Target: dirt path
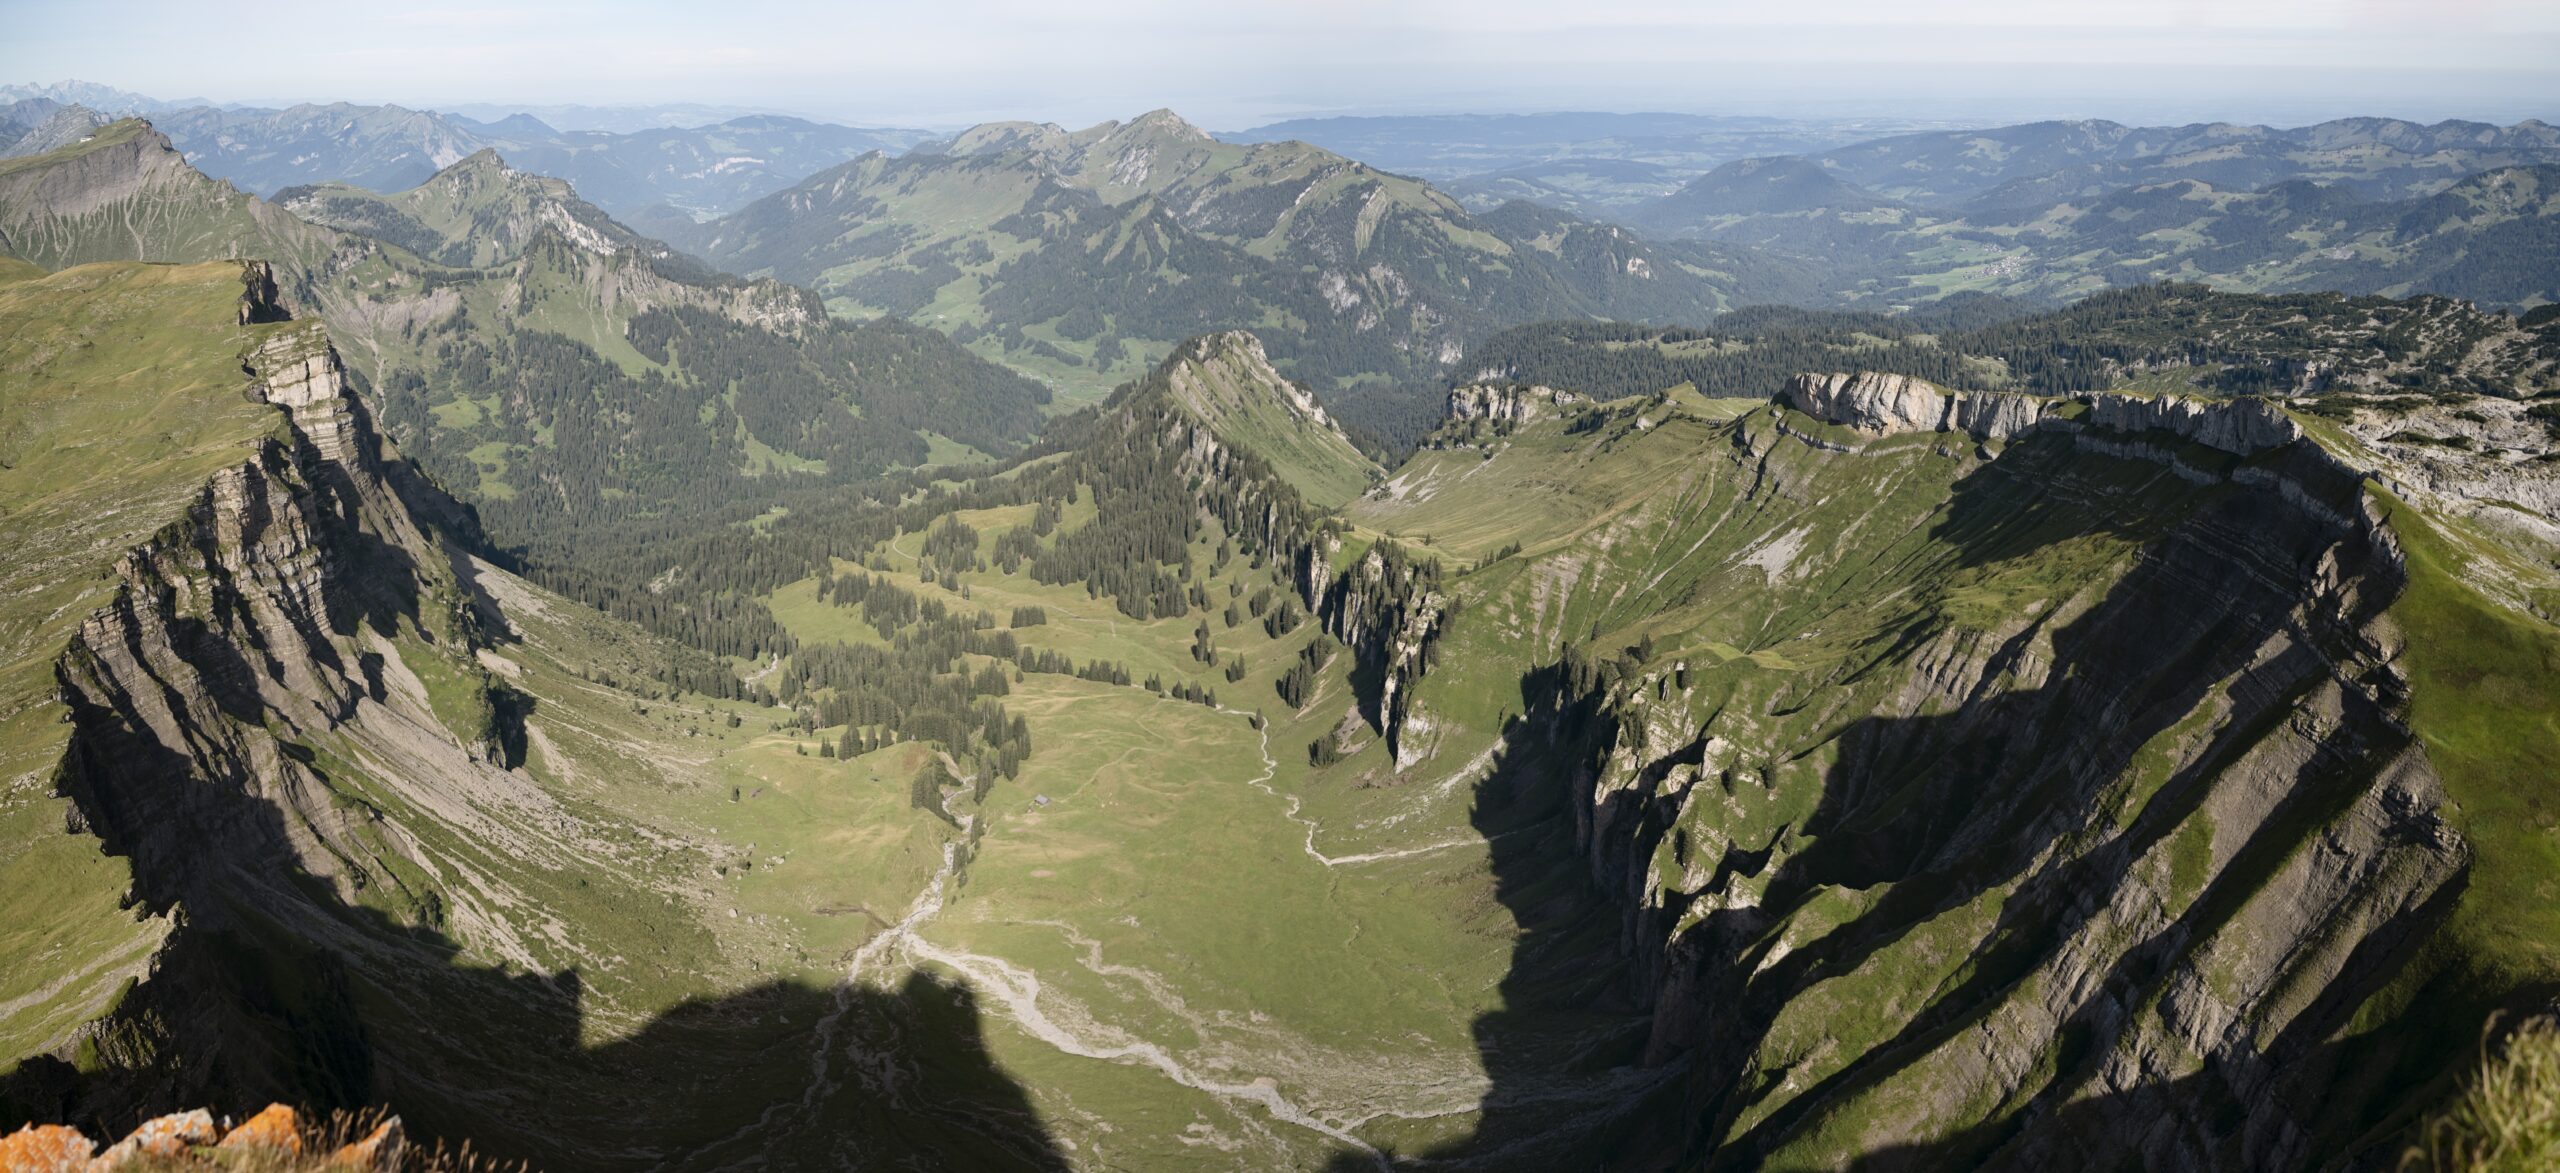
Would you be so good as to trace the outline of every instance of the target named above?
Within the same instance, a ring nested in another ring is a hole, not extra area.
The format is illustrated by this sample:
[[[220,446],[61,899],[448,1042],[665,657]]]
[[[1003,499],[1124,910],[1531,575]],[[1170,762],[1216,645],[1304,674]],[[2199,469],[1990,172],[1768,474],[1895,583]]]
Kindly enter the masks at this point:
[[[1282,794],[1271,783],[1276,776],[1277,763],[1269,751],[1267,721],[1260,733],[1260,751],[1264,764],[1263,773],[1247,782],[1282,802],[1286,819],[1304,828],[1303,849],[1307,855],[1329,868],[1415,857],[1492,841],[1480,835],[1468,835],[1406,848],[1335,856],[1325,854],[1316,847],[1316,839],[1322,824],[1301,814],[1303,803],[1299,796]],[[1220,705],[1218,711],[1248,718],[1254,715]],[[1463,769],[1442,785],[1443,789],[1468,771]]]

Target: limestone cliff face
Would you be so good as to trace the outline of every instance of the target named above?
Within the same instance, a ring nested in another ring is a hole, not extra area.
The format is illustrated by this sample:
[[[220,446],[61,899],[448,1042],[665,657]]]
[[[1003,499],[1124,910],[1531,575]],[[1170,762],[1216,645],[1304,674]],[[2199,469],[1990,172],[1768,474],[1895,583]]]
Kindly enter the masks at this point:
[[[1654,1008],[1648,1060],[1681,1063],[1694,1118],[1681,1145],[1717,1168],[1875,1160],[1883,1167],[2069,1168],[2102,1151],[2149,1168],[2290,1167],[2338,1157],[2377,1092],[2339,1043],[2358,1008],[2415,954],[2460,888],[2470,849],[2445,819],[2446,792],[2412,733],[2391,605],[2406,581],[2399,547],[2346,470],[2264,404],[2102,397],[2084,404],[1951,392],[1890,375],[1799,379],[1788,404],[1879,439],[1862,451],[1823,450],[1774,428],[1735,441],[1752,488],[1733,513],[1806,502],[1859,483],[1861,462],[1963,461],[1954,511],[1928,523],[1965,552],[1932,575],[1991,585],[2075,526],[2133,528],[2086,548],[2114,552],[1994,613],[1940,610],[1927,583],[1895,589],[1903,629],[1838,666],[1710,671],[1696,660],[1572,673],[1582,693],[1550,700],[1559,737],[1594,731],[1576,821],[1592,879],[1618,896],[1637,983]],[[1998,457],[1891,444],[1883,436],[1942,431],[2013,441]],[[1804,554],[1857,561],[1857,530],[1904,526],[1851,505],[1839,549]],[[2221,473],[2180,464],[2180,440],[2255,458]],[[2017,1123],[1996,1133],[1964,1130],[1995,1109]]]
[[[359,1011],[347,996],[342,957],[321,964],[280,956],[253,962],[232,941],[274,933],[323,952],[356,939],[346,916],[362,906],[419,929],[464,931],[499,955],[528,956],[504,913],[502,888],[456,884],[455,863],[420,846],[423,834],[462,825],[496,851],[532,850],[509,815],[542,818],[551,801],[509,766],[522,754],[503,689],[473,658],[485,631],[504,622],[472,584],[475,565],[455,542],[470,516],[417,479],[375,432],[317,326],[281,332],[243,358],[251,393],[284,414],[276,433],[208,481],[183,516],[119,560],[112,602],[83,621],[56,669],[73,728],[56,784],[73,803],[73,828],[131,862],[135,905],[174,924],[140,989],[88,1033],[102,1060],[70,1109],[98,1120],[170,1103],[280,1096],[356,1102],[371,1093]],[[280,1020],[257,966],[315,965]],[[391,804],[411,813],[406,822],[385,819]]]
[[[1376,697],[1362,699],[1400,769],[1418,759],[1422,748],[1408,737],[1417,716],[1410,706],[1411,685],[1433,665],[1434,644],[1447,620],[1451,600],[1437,588],[1436,577],[1397,551],[1373,547],[1340,575],[1331,577],[1312,604],[1327,632],[1346,645],[1361,662],[1376,667],[1379,683]]]
[[[1374,547],[1337,570],[1343,535],[1308,495],[1314,489],[1363,486],[1374,466],[1355,449],[1312,398],[1271,367],[1258,340],[1246,332],[1228,332],[1184,342],[1106,427],[1120,432],[1120,442],[1168,453],[1172,472],[1211,498],[1205,510],[1220,517],[1231,533],[1268,549],[1286,567],[1302,606],[1364,666],[1375,670],[1376,689],[1361,698],[1363,713],[1392,745],[1400,748],[1410,683],[1425,672],[1451,600],[1437,589],[1437,569],[1410,559],[1391,547]]]
[[[2370,451],[2377,474],[2395,494],[2528,532],[2545,543],[2560,543],[2560,462],[2550,459],[2556,436],[2548,422],[2528,414],[2532,404],[2484,396],[2458,401],[2339,399],[2342,428]]]
[[[2084,447],[2117,445],[2106,435],[2158,432],[2244,458],[2302,441],[2304,428],[2269,399],[2093,394],[2067,400],[1996,392],[1949,391],[1904,375],[1861,373],[1799,376],[1786,387],[1780,402],[1808,415],[1876,437],[1912,432],[1952,432],[1983,440],[2007,440],[2039,431],[2089,432]],[[2307,403],[2341,420],[2344,431],[2362,444],[2358,466],[2398,494],[2531,532],[2548,541],[2560,540],[2560,468],[2546,458],[2553,433],[2520,402],[2479,395],[2452,402],[2344,397]]]
[[[1783,392],[1781,402],[1806,414],[1874,436],[1920,431],[1961,433],[1977,439],[2009,439],[2042,429],[2070,430],[2085,425],[2118,432],[2162,431],[2222,451],[2245,457],[2301,439],[2301,428],[2261,399],[2205,400],[2176,396],[2090,395],[2075,401],[2001,392],[1947,391],[1920,379],[1900,375],[1868,372],[1851,375],[1799,375]]]
[[[1452,388],[1448,397],[1446,418],[1453,421],[1484,420],[1514,427],[1554,416],[1562,409],[1581,402],[1582,397],[1570,391],[1547,387],[1503,384],[1471,384]]]

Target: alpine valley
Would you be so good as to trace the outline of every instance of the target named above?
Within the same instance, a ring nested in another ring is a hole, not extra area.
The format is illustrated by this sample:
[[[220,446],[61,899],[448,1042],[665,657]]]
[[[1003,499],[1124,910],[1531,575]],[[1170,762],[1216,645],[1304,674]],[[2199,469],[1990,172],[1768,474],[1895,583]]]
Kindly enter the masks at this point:
[[[2560,1142],[2560,228],[2560,138],[2542,124],[1966,128],[1896,120],[1317,119],[1219,138],[1164,110],[1085,128],[1003,121],[936,136],[751,114],[693,128],[581,129],[380,107],[222,108],[65,85],[1,108],[0,453],[0,1129],[52,1124],[110,1141],[170,1112],[396,1115],[408,1168],[992,1170],[2531,1169]],[[203,1137],[98,1167],[318,1169],[320,1149],[246,1158]],[[0,1139],[0,1168],[35,1165],[30,1130]]]

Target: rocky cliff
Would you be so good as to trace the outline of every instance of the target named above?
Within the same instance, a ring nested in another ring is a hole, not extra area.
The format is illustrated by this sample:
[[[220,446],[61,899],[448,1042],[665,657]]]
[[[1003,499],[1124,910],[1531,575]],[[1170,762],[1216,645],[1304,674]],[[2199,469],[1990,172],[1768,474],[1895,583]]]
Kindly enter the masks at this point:
[[[553,1118],[624,1119],[622,1107],[578,1098],[579,1024],[584,1014],[632,1014],[669,998],[617,960],[631,939],[659,941],[664,965],[715,970],[682,837],[643,829],[611,784],[682,779],[705,755],[673,747],[624,692],[576,684],[582,672],[650,673],[649,644],[478,559],[474,516],[424,480],[379,434],[317,323],[258,321],[280,315],[257,266],[90,266],[0,289],[0,314],[43,362],[92,351],[55,345],[45,308],[77,304],[62,330],[112,329],[125,347],[86,362],[140,364],[113,378],[84,369],[12,389],[35,398],[41,455],[0,467],[0,527],[29,557],[8,567],[9,598],[44,603],[0,607],[14,667],[0,681],[18,699],[17,664],[42,665],[51,685],[0,737],[16,785],[0,805],[0,919],[38,962],[6,974],[0,1116],[72,1122],[99,1133],[183,1104],[241,1113],[273,1098],[326,1109],[399,1100],[412,1123],[529,1155],[569,1141],[570,1130],[451,1092],[504,1069],[555,1071]],[[0,375],[26,374],[13,347]]]
[[[457,817],[478,804],[545,805],[507,766],[522,755],[523,732],[502,685],[475,656],[494,613],[474,583],[468,515],[415,478],[375,433],[319,329],[312,325],[279,332],[239,357],[253,397],[280,410],[284,426],[206,482],[179,516],[116,562],[112,599],[78,626],[56,669],[72,730],[55,782],[75,811],[73,829],[129,863],[138,908],[173,925],[140,990],[92,1029],[104,1066],[74,1092],[74,1112],[96,1120],[175,1099],[277,1095],[361,1103],[370,1086],[347,990],[315,991],[280,1023],[236,999],[262,979],[222,942],[274,933],[307,943],[345,934],[333,909],[378,908],[398,920],[507,938],[508,915],[438,876],[452,864],[421,847],[421,825],[385,822],[386,809],[447,807]]]
[[[2223,452],[2246,457],[2302,439],[2302,428],[2263,398],[2209,400],[2171,395],[2096,394],[2069,399],[2000,392],[1945,390],[1913,377],[1869,372],[1850,375],[1801,375],[1790,382],[1780,397],[1786,405],[1811,416],[1875,437],[1915,431],[1953,432],[1982,440],[2006,440],[2040,429],[2073,430],[2085,425],[2108,431],[2131,433],[2157,430]]]
[[[1375,475],[1377,467],[1351,444],[1307,392],[1276,372],[1250,333],[1231,331],[1185,341],[1148,377],[1123,388],[1100,415],[1068,436],[1091,482],[1130,481],[1138,501],[1097,496],[1105,527],[1136,530],[1157,524],[1182,527],[1187,534],[1214,518],[1228,538],[1284,567],[1301,607],[1347,647],[1360,667],[1360,713],[1393,745],[1400,743],[1409,684],[1429,668],[1430,648],[1452,601],[1438,589],[1437,563],[1413,559],[1391,543],[1368,545],[1347,558],[1346,530],[1329,508],[1357,494]],[[1166,508],[1169,499],[1180,518],[1151,519],[1139,511]]]
[[[1629,1152],[1679,1167],[2057,1168],[2121,1159],[2152,1168],[2286,1168],[2395,1159],[2398,1133],[2464,1064],[2487,1012],[2544,1010],[2552,958],[2518,941],[2542,915],[2505,892],[2538,871],[2546,845],[2490,811],[2551,800],[2476,752],[2487,736],[2529,744],[2547,719],[2539,703],[2490,719],[2474,708],[2483,687],[2538,689],[2537,649],[2559,647],[2531,600],[2554,576],[2398,494],[2362,451],[2317,442],[2317,423],[2272,401],[2096,394],[2070,399],[1954,392],[1891,375],[1797,378],[1777,403],[1729,423],[1672,414],[1526,432],[1484,458],[1483,483],[1511,484],[1507,463],[1576,454],[1576,477],[1637,486],[1531,532],[1550,536],[1455,584],[1460,679],[1489,640],[1562,653],[1529,675],[1493,760],[1564,749],[1564,765],[1522,787],[1563,786],[1589,881],[1617,906],[1631,994],[1651,1009],[1641,1061],[1679,1074],[1640,1114]],[[1456,529],[1452,507],[1420,495],[1364,498],[1363,522],[1396,533],[1399,510]],[[1416,703],[1458,717],[1484,704],[1432,676]],[[2471,641],[2493,629],[2520,659]]]
[[[1450,421],[1486,420],[1499,429],[1506,430],[1556,415],[1563,409],[1582,401],[1582,397],[1571,391],[1536,385],[1478,383],[1458,386],[1450,391],[1444,417]]]
[[[1790,681],[1705,667],[1693,657],[1634,666],[1601,689],[1606,717],[1580,827],[1595,881],[1621,896],[1626,938],[1655,1007],[1651,1061],[1685,1060],[1698,1115],[1684,1144],[1718,1167],[1867,1157],[1883,1166],[2053,1168],[2112,1151],[2151,1167],[2298,1167],[2347,1155],[2396,1105],[2340,1039],[2444,923],[2473,855],[2417,733],[2392,608],[2409,575],[2397,538],[2355,478],[2271,405],[2104,396],[2071,402],[1943,393],[1912,380],[1870,376],[1797,381],[1788,405],[1870,436],[1947,431],[2012,442],[2007,453],[1962,473],[1935,530],[1963,552],[1921,591],[1889,643]],[[1778,499],[1823,500],[1885,451],[1825,452],[1772,431],[1736,451]],[[2124,527],[2095,561],[2026,589],[2013,576],[2084,528]],[[2181,441],[2247,460],[2206,470],[2174,452]],[[1990,591],[2003,601],[1966,616],[1961,591]],[[1799,559],[1855,559],[1858,536]]]

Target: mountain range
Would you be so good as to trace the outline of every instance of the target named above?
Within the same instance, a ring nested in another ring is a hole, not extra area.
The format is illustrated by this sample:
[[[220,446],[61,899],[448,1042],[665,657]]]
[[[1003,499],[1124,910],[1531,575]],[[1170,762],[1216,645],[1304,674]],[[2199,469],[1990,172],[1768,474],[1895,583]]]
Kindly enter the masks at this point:
[[[564,182],[508,169],[490,152],[466,157],[424,185],[386,197],[345,186],[307,189],[274,204],[199,173],[150,124],[127,119],[61,152],[0,163],[0,249],[49,268],[109,259],[178,262],[253,256],[271,260],[286,303],[326,321],[351,370],[410,454],[447,483],[464,488],[510,547],[543,549],[557,566],[583,566],[604,545],[646,523],[680,528],[732,508],[759,514],[790,486],[868,479],[887,469],[1019,448],[1037,428],[1046,390],[899,320],[838,324],[805,289],[723,276],[627,229],[576,197]]]
[[[1883,140],[1813,156],[1786,156],[1731,162],[1622,217],[1651,235],[1708,239],[1816,260],[1827,290],[1870,304],[1908,303],[1966,289],[2053,300],[2144,281],[2185,280],[2250,291],[2429,292],[2523,307],[2560,298],[2551,260],[2560,254],[2560,225],[2548,196],[2560,155],[2560,132],[2533,121],[2506,128],[2460,122],[2426,126],[2363,118],[2286,131],[2220,126],[2145,131],[2111,124],[2054,124]]]
[[[692,128],[651,128],[622,133],[555,130],[527,114],[488,123],[394,106],[364,107],[341,103],[276,110],[196,108],[161,113],[153,120],[199,169],[263,195],[315,182],[344,182],[385,192],[413,187],[434,172],[480,150],[498,150],[516,164],[569,181],[587,198],[620,214],[703,215],[728,211],[829,165],[870,151],[908,147],[926,136],[922,132],[844,127],[773,115],[752,115]]]
[[[414,1142],[547,1169],[1645,1169],[2474,1168],[2560,1004],[2560,351],[2560,312],[2429,294],[2263,293],[2152,281],[2053,305],[1978,289],[1854,311],[1742,301],[1846,298],[1814,236],[1693,245],[1519,201],[1476,213],[1437,187],[1300,143],[1226,144],[1163,112],[1085,129],[993,123],[907,155],[863,154],[663,241],[500,150],[475,147],[402,188],[310,181],[262,197],[202,171],[151,122],[123,118],[0,164],[0,705],[0,1129],[47,1121],[105,1137],[186,1108],[237,1119],[268,1102],[395,1114]],[[1679,206],[1736,224],[1957,214],[1932,201],[2018,177],[1921,145],[1904,187],[1802,157],[1729,164]],[[2541,216],[2541,188],[2480,188],[2459,162],[2440,189],[2335,199],[2430,208],[2485,235]],[[1345,425],[1386,386],[1431,409],[1402,444]]]
[[[557,130],[527,113],[486,120],[391,105],[315,104],[267,108],[159,102],[82,83],[51,87],[12,87],[0,109],[0,152],[36,154],[28,133],[70,106],[98,126],[126,114],[147,114],[198,169],[265,197],[296,186],[339,182],[383,192],[412,188],[443,168],[482,150],[497,150],[519,165],[574,183],[582,196],[620,215],[651,222],[681,222],[734,209],[818,170],[873,150],[900,150],[929,138],[924,131],[849,127],[769,114],[746,114],[689,126],[641,126],[625,131]]]
[[[1301,141],[1439,186],[1473,209],[1486,211],[1510,199],[1529,199],[1580,215],[1599,217],[1666,192],[1688,178],[1736,158],[1808,153],[1894,135],[1959,126],[1949,122],[1887,117],[1796,118],[1660,113],[1559,112],[1543,114],[1362,116],[1290,119],[1220,136],[1239,143]]]
[[[981,353],[1038,374],[1074,397],[1092,398],[1152,364],[1182,338],[1206,329],[1270,326],[1274,360],[1330,397],[1365,382],[1414,383],[1432,381],[1472,338],[1498,326],[1564,315],[1690,321],[1742,303],[1805,296],[1790,267],[1707,246],[1650,244],[1621,229],[1523,205],[1480,217],[1430,186],[1295,141],[1245,146],[1221,142],[1166,110],[1073,132],[1049,124],[1003,123],[978,126],[931,150],[855,160],[669,239],[723,268],[812,285],[842,314],[895,313],[943,329]]]

